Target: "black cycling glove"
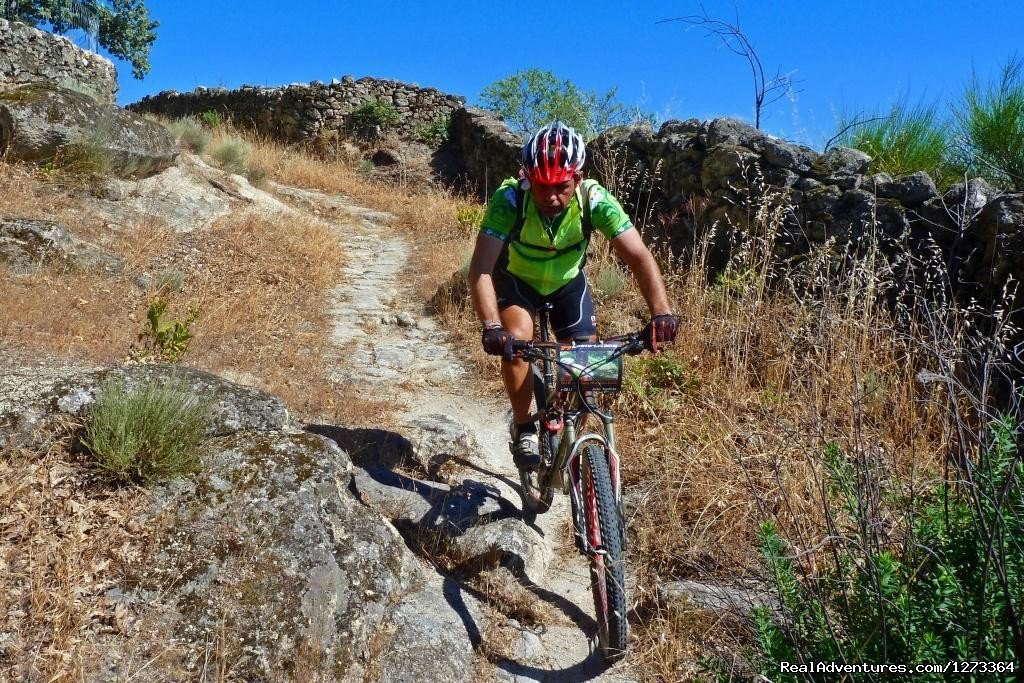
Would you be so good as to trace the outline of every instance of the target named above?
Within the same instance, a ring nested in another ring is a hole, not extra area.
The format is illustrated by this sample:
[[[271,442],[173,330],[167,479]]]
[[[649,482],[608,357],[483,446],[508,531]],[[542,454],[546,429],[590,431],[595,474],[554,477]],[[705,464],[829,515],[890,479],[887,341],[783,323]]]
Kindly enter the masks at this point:
[[[481,341],[485,352],[490,355],[494,355],[506,357],[506,349],[510,341],[513,337],[504,327],[498,326],[493,326],[483,330]]]
[[[652,353],[657,352],[660,344],[674,341],[678,332],[678,322],[675,316],[671,314],[661,314],[653,317],[646,327],[642,330],[642,336],[645,348]]]

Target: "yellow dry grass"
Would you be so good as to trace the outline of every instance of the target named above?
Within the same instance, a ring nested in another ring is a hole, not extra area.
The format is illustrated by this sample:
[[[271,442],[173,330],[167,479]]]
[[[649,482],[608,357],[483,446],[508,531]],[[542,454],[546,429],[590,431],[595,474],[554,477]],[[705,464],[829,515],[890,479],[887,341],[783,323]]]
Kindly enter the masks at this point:
[[[0,593],[0,610],[5,615],[4,640],[0,647],[0,678],[14,680],[79,681],[96,677],[102,656],[97,644],[110,637],[130,641],[138,635],[142,626],[136,608],[107,595],[125,568],[138,561],[145,551],[148,536],[136,518],[148,495],[142,490],[108,487],[98,482],[87,465],[70,455],[64,442],[57,439],[44,454],[10,449],[0,461],[0,571],[3,577]]]

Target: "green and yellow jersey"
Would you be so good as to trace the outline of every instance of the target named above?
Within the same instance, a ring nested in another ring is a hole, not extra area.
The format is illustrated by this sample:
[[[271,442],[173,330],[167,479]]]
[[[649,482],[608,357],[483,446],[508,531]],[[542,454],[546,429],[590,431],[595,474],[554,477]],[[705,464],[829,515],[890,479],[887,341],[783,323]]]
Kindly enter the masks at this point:
[[[507,272],[528,284],[541,295],[548,295],[571,281],[579,272],[588,246],[584,239],[581,199],[589,202],[591,223],[594,230],[611,240],[634,226],[616,199],[596,181],[585,179],[567,208],[556,217],[549,219],[541,214],[528,190],[520,193],[525,203],[523,225],[518,238],[509,244]],[[517,192],[518,180],[510,178],[502,183],[492,196],[481,224],[480,232],[508,242],[517,218]]]

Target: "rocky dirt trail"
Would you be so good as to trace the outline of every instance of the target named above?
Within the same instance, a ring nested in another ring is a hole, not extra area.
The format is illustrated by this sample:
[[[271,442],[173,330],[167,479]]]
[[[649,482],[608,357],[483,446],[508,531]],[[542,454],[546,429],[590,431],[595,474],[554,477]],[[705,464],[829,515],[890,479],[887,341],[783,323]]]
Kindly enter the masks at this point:
[[[477,645],[491,637],[504,641],[506,657],[492,666],[498,681],[635,681],[628,661],[608,669],[594,649],[591,637],[596,631],[587,564],[572,543],[568,498],[557,495],[551,511],[530,527],[521,519],[518,479],[507,449],[507,405],[502,397],[483,398],[468,384],[472,381],[436,320],[422,312],[421,298],[402,279],[411,247],[387,223],[395,217],[360,208],[345,198],[278,187],[278,193],[353,216],[340,235],[349,258],[343,283],[334,292],[332,339],[339,352],[332,373],[337,380],[350,383],[366,398],[388,397],[401,412],[394,420],[401,425],[394,432],[369,426],[333,435],[357,465],[354,480],[358,495],[390,518],[409,541],[438,530],[452,542],[449,552],[459,559],[500,558],[501,564],[514,568],[519,580],[541,603],[549,623],[529,629],[513,619],[491,618],[491,623],[478,623],[465,612],[460,615],[468,638]],[[475,590],[438,573],[450,604],[477,602]],[[424,477],[413,477],[390,468],[404,456],[420,464]]]

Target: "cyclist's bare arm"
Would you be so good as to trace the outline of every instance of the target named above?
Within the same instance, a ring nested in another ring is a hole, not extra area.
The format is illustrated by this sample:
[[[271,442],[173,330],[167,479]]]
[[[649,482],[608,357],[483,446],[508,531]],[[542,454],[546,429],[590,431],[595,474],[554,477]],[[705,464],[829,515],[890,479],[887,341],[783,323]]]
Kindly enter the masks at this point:
[[[636,280],[652,316],[671,312],[660,269],[650,251],[643,242],[638,230],[634,229],[627,230],[610,241],[616,254],[629,268]]]
[[[497,299],[492,278],[493,271],[504,245],[501,239],[482,233],[478,234],[469,270],[469,284],[474,308],[480,321],[500,321]]]

